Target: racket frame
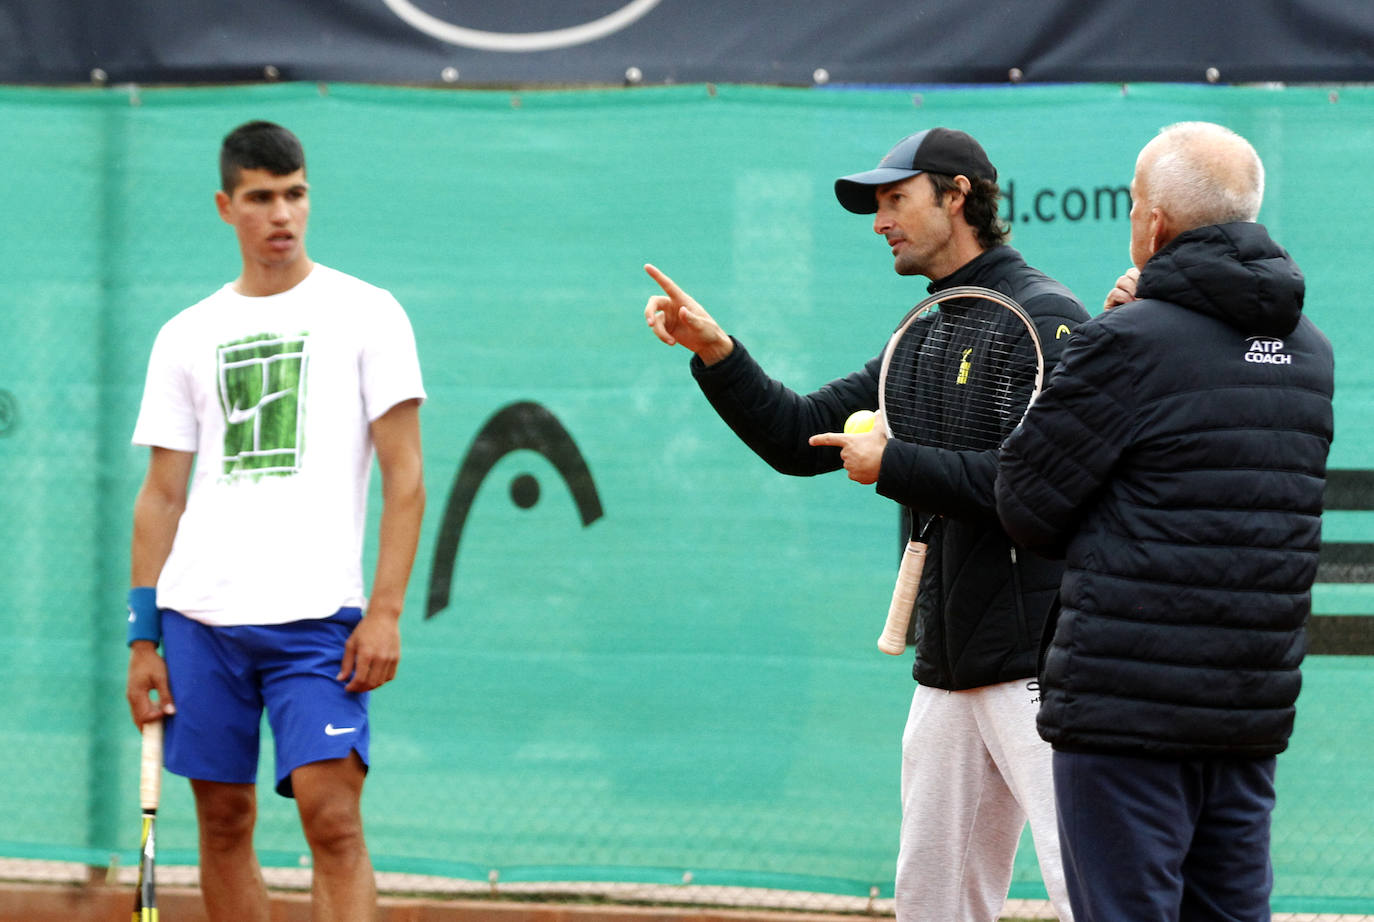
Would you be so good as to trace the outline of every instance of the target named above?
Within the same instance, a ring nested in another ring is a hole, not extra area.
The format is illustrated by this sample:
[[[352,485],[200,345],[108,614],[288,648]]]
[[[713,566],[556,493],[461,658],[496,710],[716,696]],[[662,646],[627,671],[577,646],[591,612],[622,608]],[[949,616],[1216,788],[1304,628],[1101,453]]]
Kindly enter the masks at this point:
[[[1033,320],[1021,305],[1001,292],[978,286],[955,286],[932,295],[911,309],[890,337],[880,366],[878,393],[879,407],[889,439],[895,438],[887,413],[886,386],[890,365],[898,343],[910,327],[942,302],[965,298],[981,298],[995,302],[1013,314],[1021,321],[1032,343],[1037,367],[1030,396],[1021,418],[1040,394],[1044,377],[1044,359],[1041,341]],[[928,537],[938,515],[929,516],[924,526],[920,525],[917,511],[912,509],[911,514],[911,536],[903,552],[887,616],[876,646],[884,653],[896,656],[905,653],[910,621],[914,614],[928,547]]]

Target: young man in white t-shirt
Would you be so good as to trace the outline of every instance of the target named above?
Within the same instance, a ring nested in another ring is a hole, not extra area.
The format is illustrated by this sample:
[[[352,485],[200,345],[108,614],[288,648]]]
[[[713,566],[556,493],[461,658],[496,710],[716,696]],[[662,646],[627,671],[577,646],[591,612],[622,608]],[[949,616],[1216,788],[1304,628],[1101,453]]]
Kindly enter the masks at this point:
[[[128,698],[135,724],[166,718],[166,768],[191,779],[199,821],[201,888],[211,921],[268,922],[268,899],[253,846],[260,717],[266,710],[276,751],[276,791],[295,798],[313,861],[313,919],[371,920],[376,908],[375,881],[363,834],[359,803],[368,760],[367,693],[394,678],[400,653],[399,618],[416,549],[424,503],[418,407],[425,398],[411,325],[391,294],[309,260],[304,243],[310,205],[303,152],[295,135],[272,122],[249,122],[227,135],[220,151],[221,189],[214,195],[221,218],[235,229],[244,267],[239,278],[165,323],[154,344],[133,443],[151,447],[148,470],[134,507],[130,604]],[[364,593],[361,560],[370,469],[375,452],[382,479],[380,539],[370,599]]]

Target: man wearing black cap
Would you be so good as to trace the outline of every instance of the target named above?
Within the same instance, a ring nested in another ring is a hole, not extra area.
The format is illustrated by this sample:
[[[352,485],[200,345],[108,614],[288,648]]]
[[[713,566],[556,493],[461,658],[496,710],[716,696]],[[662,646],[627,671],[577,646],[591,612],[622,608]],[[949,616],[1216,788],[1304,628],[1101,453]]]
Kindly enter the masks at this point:
[[[881,354],[853,373],[804,396],[767,376],[742,345],[658,268],[645,266],[665,293],[648,299],[645,320],[661,341],[690,349],[692,374],[716,411],[746,444],[779,472],[806,476],[845,468],[852,480],[869,485],[921,517],[935,516],[915,620],[915,692],[903,740],[901,840],[894,898],[898,922],[994,922],[1005,901],[1020,833],[1030,820],[1043,879],[1061,919],[1071,919],[1059,854],[1049,749],[1036,733],[1038,641],[1062,574],[1061,566],[1019,551],[997,523],[993,492],[997,452],[958,453],[887,439],[882,425],[863,435],[839,432],[852,410],[876,407]],[[1071,329],[1089,318],[1084,307],[1064,286],[1030,266],[1006,241],[1007,232],[998,215],[997,173],[978,141],[961,131],[935,127],[903,138],[874,169],[837,179],[834,193],[847,211],[875,215],[873,228],[890,245],[897,274],[929,277],[931,293],[966,284],[996,289],[1020,303],[1037,323],[1048,369],[1054,366]],[[874,330],[874,339],[885,341],[888,330]]]

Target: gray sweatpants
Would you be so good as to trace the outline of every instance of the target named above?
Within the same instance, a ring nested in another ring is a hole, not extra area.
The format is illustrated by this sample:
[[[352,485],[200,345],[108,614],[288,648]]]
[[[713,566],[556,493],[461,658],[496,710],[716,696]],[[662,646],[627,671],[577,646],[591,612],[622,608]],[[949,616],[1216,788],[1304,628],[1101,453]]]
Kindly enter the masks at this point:
[[[1065,887],[1056,824],[1051,749],[1038,735],[1035,724],[1039,695],[1037,683],[1027,679],[956,692],[917,686],[903,737],[901,840],[895,880],[896,922],[994,922],[1005,904],[1020,834],[1029,819],[1042,877],[1060,920],[1072,920]]]

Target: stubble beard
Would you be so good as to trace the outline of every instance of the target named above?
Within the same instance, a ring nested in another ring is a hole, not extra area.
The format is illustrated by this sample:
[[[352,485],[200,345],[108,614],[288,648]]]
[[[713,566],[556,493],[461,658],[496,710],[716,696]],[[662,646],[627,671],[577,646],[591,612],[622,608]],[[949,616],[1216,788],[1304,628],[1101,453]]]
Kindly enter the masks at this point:
[[[912,253],[909,248],[896,255],[893,266],[895,273],[901,276],[923,276],[927,274],[919,255]]]

